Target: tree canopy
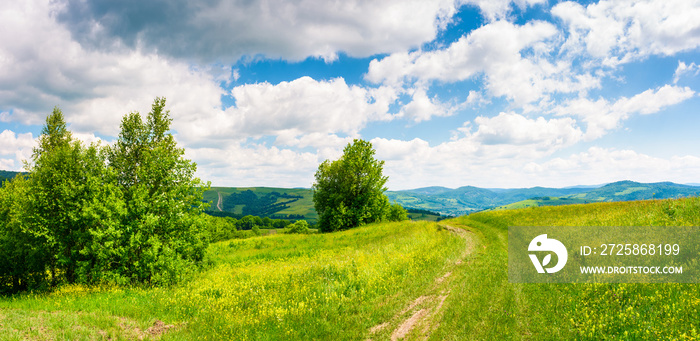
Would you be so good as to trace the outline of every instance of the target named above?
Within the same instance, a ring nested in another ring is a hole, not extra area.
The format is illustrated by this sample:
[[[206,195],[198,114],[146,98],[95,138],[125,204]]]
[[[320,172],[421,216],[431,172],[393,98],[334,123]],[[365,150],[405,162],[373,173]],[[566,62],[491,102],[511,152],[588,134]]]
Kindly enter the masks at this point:
[[[314,192],[313,200],[315,208],[319,215],[319,229],[324,232],[343,230],[374,222],[384,220],[389,212],[389,202],[385,194],[388,177],[383,175],[383,168],[384,162],[374,158],[375,152],[371,143],[360,139],[356,139],[345,147],[342,157],[335,161],[327,160],[320,164],[315,176],[315,182],[312,188]]]
[[[184,158],[184,150],[178,147],[169,129],[171,121],[163,98],[156,98],[145,122],[138,113],[130,113],[123,118],[119,138],[112,147],[93,144],[86,146],[72,137],[62,112],[57,108],[48,116],[30,162],[25,165],[29,173],[16,177],[0,190],[0,256],[4,257],[0,271],[0,293],[51,286],[61,283],[147,283],[156,284],[173,282],[203,259],[207,239],[202,232],[204,224],[202,194],[207,186],[193,176],[197,165]]]

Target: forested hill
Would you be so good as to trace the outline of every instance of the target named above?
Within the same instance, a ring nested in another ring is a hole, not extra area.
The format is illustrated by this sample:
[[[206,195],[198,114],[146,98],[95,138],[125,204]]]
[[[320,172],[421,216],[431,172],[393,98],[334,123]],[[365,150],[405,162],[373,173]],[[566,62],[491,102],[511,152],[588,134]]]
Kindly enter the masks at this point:
[[[683,185],[670,182],[648,183],[641,183],[630,181],[619,181],[594,189],[568,197],[596,201],[624,201],[656,199],[678,198],[696,196],[700,196],[700,186]]]
[[[18,172],[10,171],[0,170],[0,184],[1,186],[3,181],[16,177],[15,176],[20,173]]]
[[[577,186],[566,188],[551,188],[541,187],[510,189],[490,189],[468,186],[454,189],[436,186],[407,190],[385,192],[391,202],[396,202],[407,208],[430,211],[455,216],[497,207],[512,208],[531,206],[568,204],[573,203],[623,201],[676,198],[700,196],[700,186],[676,184],[671,182],[645,183],[630,181],[620,181],[597,187],[585,186]],[[211,203],[209,210],[222,212],[233,215],[252,215],[264,217],[316,220],[317,216],[313,206],[313,192],[309,189],[297,189],[260,187],[250,188],[214,187],[206,193],[204,199]],[[0,170],[0,183],[16,176],[19,172]],[[567,200],[549,200],[549,198],[562,198]],[[516,203],[527,201],[523,206]]]
[[[390,191],[386,192],[391,202],[395,201],[407,208],[436,212],[446,215],[461,215],[496,207],[524,207],[523,205],[506,206],[530,199],[547,198],[534,204],[558,205],[575,203],[675,198],[700,196],[700,186],[681,185],[669,182],[651,183],[641,183],[630,181],[620,181],[601,186],[580,186],[565,188],[551,188],[541,187],[510,189],[490,189],[467,186],[454,189],[442,187],[430,187],[399,191]],[[254,215],[281,218],[316,220],[317,216],[313,206],[313,192],[309,189],[268,188],[264,187],[248,188],[214,187],[205,194],[205,200],[211,202],[209,210],[226,212],[237,215]],[[567,200],[548,200],[551,198],[561,198]]]
[[[546,200],[543,204],[552,205],[592,202],[626,201],[656,199],[678,198],[700,196],[700,186],[681,185],[670,182],[648,183],[640,183],[632,181],[620,181],[597,187],[578,186],[566,188],[550,188],[538,187],[518,189],[486,189],[468,186],[455,189],[436,187],[394,192],[386,192],[391,201],[396,201],[406,207],[427,209],[444,214],[461,215],[490,208],[509,205],[530,199],[547,198],[560,198],[571,199],[558,201]],[[514,208],[525,206],[513,205]]]

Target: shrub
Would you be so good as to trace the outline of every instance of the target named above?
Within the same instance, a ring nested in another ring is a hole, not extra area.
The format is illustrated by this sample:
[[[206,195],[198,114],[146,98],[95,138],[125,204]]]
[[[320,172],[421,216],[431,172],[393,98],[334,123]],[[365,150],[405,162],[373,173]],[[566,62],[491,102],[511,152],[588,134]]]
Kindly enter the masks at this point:
[[[293,234],[306,234],[310,233],[309,227],[308,223],[304,220],[300,220],[290,225],[285,229],[284,233]]]

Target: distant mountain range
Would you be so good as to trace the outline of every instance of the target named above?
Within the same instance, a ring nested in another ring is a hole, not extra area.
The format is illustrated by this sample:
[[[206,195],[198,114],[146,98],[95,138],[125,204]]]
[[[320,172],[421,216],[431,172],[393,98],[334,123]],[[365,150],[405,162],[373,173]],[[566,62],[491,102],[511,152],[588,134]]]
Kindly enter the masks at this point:
[[[603,185],[584,185],[561,188],[551,188],[541,187],[508,189],[494,188],[482,188],[467,186],[454,189],[436,186],[397,191],[387,191],[386,194],[391,202],[396,202],[407,208],[436,212],[445,215],[457,216],[488,209],[505,209],[547,205],[556,205],[598,202],[677,198],[695,196],[700,196],[700,184],[678,184],[670,182],[642,183],[631,181],[619,181]],[[205,193],[204,200],[211,202],[210,210],[238,216],[248,214],[275,217],[301,218],[315,220],[317,216],[312,203],[313,192],[309,189],[297,188],[293,189],[277,188],[249,188],[215,187]],[[0,181],[14,177],[19,172],[0,171]]]
[[[387,195],[391,201],[395,201],[405,207],[429,210],[446,215],[461,215],[493,208],[513,208],[537,205],[556,205],[578,203],[676,198],[694,196],[700,196],[700,186],[683,185],[670,182],[650,183],[641,183],[630,181],[621,181],[599,186],[575,186],[564,188],[551,188],[539,187],[516,189],[488,189],[469,186],[452,189],[441,187],[431,187],[400,191],[388,191]],[[566,200],[550,200],[553,198],[561,198]],[[527,204],[517,204],[529,200]]]

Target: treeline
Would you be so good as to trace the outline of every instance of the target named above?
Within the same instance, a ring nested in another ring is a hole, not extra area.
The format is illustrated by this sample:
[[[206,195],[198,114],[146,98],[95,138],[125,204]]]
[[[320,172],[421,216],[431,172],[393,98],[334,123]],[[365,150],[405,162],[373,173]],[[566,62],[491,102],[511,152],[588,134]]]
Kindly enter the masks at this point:
[[[289,221],[290,220],[294,221],[307,219],[304,215],[296,214],[273,214],[265,217],[275,220],[285,220]],[[228,217],[236,219],[241,219],[247,215],[241,214],[236,214],[231,212],[225,211],[213,211],[209,210],[204,213],[212,216],[219,217]]]
[[[22,173],[10,171],[0,170],[0,188],[3,185],[5,180],[9,180]]]
[[[249,215],[258,216],[270,216],[282,210],[289,208],[289,204],[297,201],[303,197],[299,195],[292,195],[285,193],[281,194],[278,192],[271,192],[259,197],[251,190],[247,190],[230,194],[224,198],[222,205],[223,211],[233,211],[237,205],[243,205],[242,212],[243,216]],[[281,198],[290,200],[282,202],[277,201]]]
[[[406,208],[406,209],[408,213],[419,214],[423,217],[430,216],[436,216],[438,217],[434,220],[437,221],[441,221],[450,218],[450,216],[445,216],[440,214],[440,213],[424,209],[410,208]]]
[[[207,218],[206,233],[210,242],[215,242],[232,239],[238,239],[261,235],[261,229],[278,229],[288,233],[308,233],[308,223],[304,220],[299,220],[295,222],[279,219],[272,219],[268,217],[248,216],[244,216],[240,220],[232,217],[210,216]]]
[[[203,260],[209,238],[205,229],[209,220],[201,213],[206,207],[201,196],[208,186],[195,177],[196,164],[184,158],[184,150],[178,147],[169,131],[171,120],[165,108],[165,99],[157,98],[145,120],[139,113],[131,113],[123,117],[119,137],[112,146],[84,145],[68,131],[62,112],[56,107],[47,118],[25,176],[17,176],[0,190],[0,293],[10,293],[28,289],[41,289],[64,283],[137,283],[160,284],[175,282]]]

